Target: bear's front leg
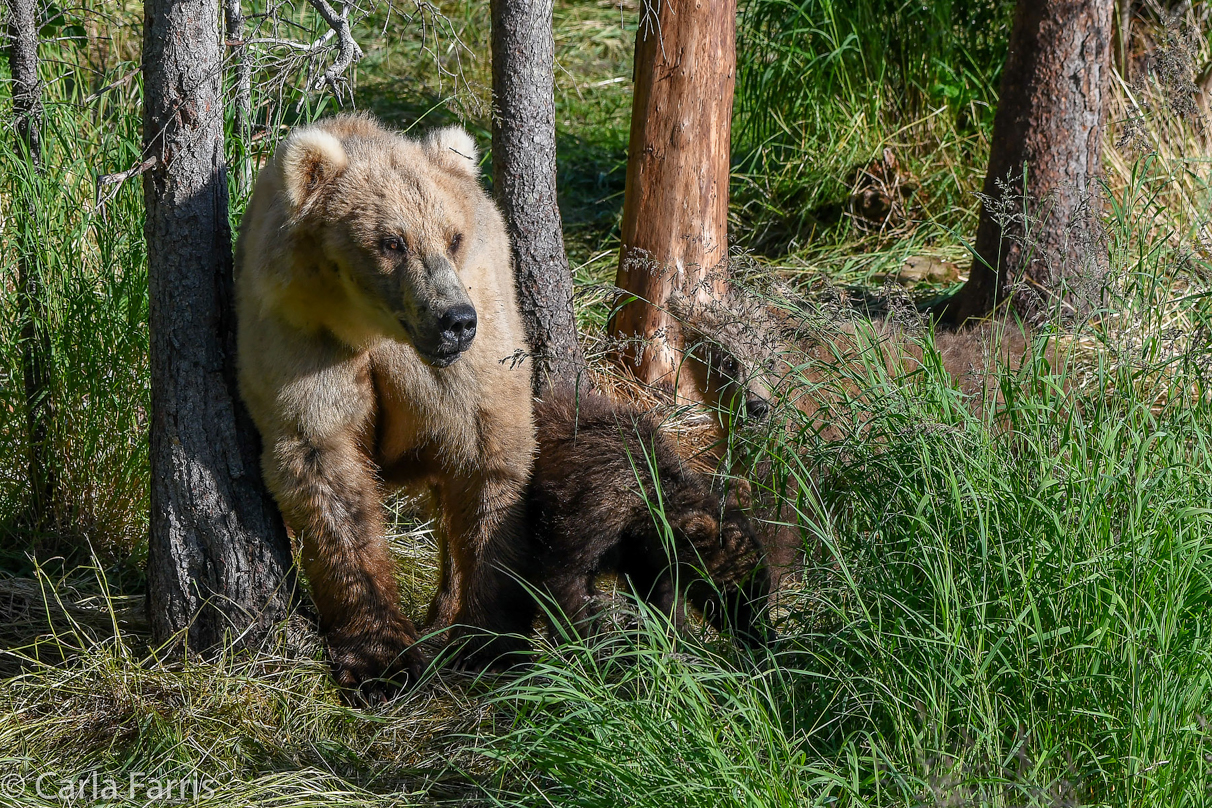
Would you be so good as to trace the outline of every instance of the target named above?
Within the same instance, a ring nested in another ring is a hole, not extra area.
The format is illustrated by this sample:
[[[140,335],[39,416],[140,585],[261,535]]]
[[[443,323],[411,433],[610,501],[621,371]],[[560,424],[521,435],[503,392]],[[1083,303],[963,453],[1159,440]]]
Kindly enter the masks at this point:
[[[302,557],[331,657],[336,680],[342,686],[361,689],[376,700],[389,694],[393,684],[415,683],[426,663],[416,646],[416,628],[401,611],[394,567],[385,542],[382,496],[373,465],[357,448],[356,440],[309,440],[298,435],[277,440],[266,463],[270,486],[289,525],[302,540]]]
[[[453,626],[448,639],[457,646],[455,660],[457,667],[476,669],[507,667],[529,648],[528,635],[538,606],[526,584],[534,554],[524,524],[524,481],[517,468],[505,468],[497,472],[449,480],[442,487],[441,501],[446,529],[444,576],[430,613],[443,625]],[[452,572],[448,580],[445,575],[447,568]]]

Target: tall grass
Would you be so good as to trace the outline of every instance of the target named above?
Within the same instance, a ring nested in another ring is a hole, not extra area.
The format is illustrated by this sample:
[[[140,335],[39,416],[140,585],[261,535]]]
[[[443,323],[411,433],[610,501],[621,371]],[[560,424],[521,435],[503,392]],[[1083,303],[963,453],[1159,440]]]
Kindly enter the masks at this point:
[[[116,87],[85,104],[85,97],[134,68],[122,60],[95,75],[62,67],[80,61],[79,48],[70,42],[44,51],[43,71],[45,104],[42,170],[36,172],[7,139],[0,147],[1,204],[5,221],[21,220],[34,229],[33,250],[25,259],[41,275],[46,292],[52,348],[50,370],[54,415],[50,439],[59,485],[55,494],[54,531],[40,540],[62,552],[91,541],[101,550],[130,554],[143,538],[147,510],[146,429],[148,408],[146,271],[142,233],[142,200],[137,180],[118,188],[100,211],[96,204],[96,176],[126,169],[140,161],[139,111],[129,85]],[[10,547],[29,543],[16,518],[25,510],[24,458],[27,450],[21,366],[19,307],[15,305],[17,253],[23,243],[6,227],[0,251],[4,276],[0,312],[0,494],[0,532]],[[11,116],[11,97],[0,95],[0,116]]]
[[[980,187],[1013,5],[1007,1],[909,3],[893,0],[748,0],[741,14],[734,148],[738,157],[733,191],[738,203],[735,224],[748,246],[779,255],[789,251],[836,249],[839,244],[863,239],[838,218],[838,209],[854,190],[851,169],[880,156],[885,147],[893,150],[906,177],[918,183],[916,219],[922,219],[920,241],[951,241],[949,230],[974,228],[973,192]],[[894,233],[902,241],[908,234],[903,226]],[[866,237],[868,248],[881,241]]]
[[[486,753],[504,762],[498,805],[1117,805],[1205,805],[1212,782],[1209,772],[1212,653],[1207,611],[1212,601],[1212,347],[1206,339],[1170,354],[1118,325],[1079,335],[1042,335],[1021,369],[999,369],[1000,402],[975,411],[930,358],[930,334],[920,336],[928,361],[910,376],[891,376],[877,344],[842,369],[803,357],[784,384],[789,400],[824,381],[856,392],[834,412],[844,437],[824,442],[793,407],[773,431],[760,431],[743,442],[811,496],[788,502],[814,557],[791,602],[770,660],[752,661],[698,645],[671,646],[659,626],[626,651],[601,657],[576,649],[556,652],[548,664],[502,688],[491,701],[514,716],[510,731],[485,742]],[[1193,304],[1188,294],[1158,293],[1191,283],[1207,306],[1208,278],[1151,234],[1151,212],[1144,208],[1108,223],[1119,247],[1111,256],[1118,283],[1112,306],[1126,322],[1172,321]],[[822,314],[811,305],[784,313],[810,327]]]

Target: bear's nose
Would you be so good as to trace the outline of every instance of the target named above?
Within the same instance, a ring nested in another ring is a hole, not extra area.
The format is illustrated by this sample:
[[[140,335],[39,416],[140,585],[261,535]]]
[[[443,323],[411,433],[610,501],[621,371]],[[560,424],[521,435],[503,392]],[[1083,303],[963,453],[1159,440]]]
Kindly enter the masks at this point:
[[[456,343],[460,350],[464,350],[475,336],[477,323],[477,315],[475,309],[469,305],[457,305],[446,311],[439,320],[439,330],[443,340]]]
[[[770,412],[770,404],[764,398],[754,397],[746,400],[746,416],[757,421],[764,420]]]

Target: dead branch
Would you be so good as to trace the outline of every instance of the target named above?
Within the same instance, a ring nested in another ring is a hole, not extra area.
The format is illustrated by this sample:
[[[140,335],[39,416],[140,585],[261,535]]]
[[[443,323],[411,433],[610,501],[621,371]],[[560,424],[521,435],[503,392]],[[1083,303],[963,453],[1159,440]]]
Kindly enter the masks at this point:
[[[157,160],[157,156],[151,156],[128,170],[111,174],[98,176],[96,183],[96,191],[95,204],[103,219],[105,218],[105,205],[116,196],[120,189],[121,184],[132,177],[138,176],[155,166]],[[103,191],[106,185],[115,185],[111,191],[103,195]]]
[[[339,15],[326,0],[307,0],[337,36],[339,43],[339,51],[336,60],[322,75],[315,85],[316,90],[326,85],[339,97],[337,81],[349,67],[362,58],[363,52],[353,37],[348,19],[350,3],[343,3]]]

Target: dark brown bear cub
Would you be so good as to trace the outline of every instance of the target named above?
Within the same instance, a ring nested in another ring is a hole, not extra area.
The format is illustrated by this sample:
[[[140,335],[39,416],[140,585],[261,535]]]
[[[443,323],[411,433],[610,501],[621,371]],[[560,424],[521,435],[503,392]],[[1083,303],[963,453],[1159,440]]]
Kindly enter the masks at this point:
[[[650,416],[593,394],[577,395],[568,389],[549,391],[535,407],[538,454],[528,498],[528,522],[534,547],[531,581],[537,590],[549,594],[582,636],[591,636],[599,629],[595,575],[611,571],[626,579],[635,594],[679,622],[686,602],[696,607],[715,628],[729,631],[746,646],[764,645],[769,635],[766,610],[770,581],[753,527],[732,493],[722,496],[707,477],[688,468]],[[662,514],[668,529],[657,527]]]

